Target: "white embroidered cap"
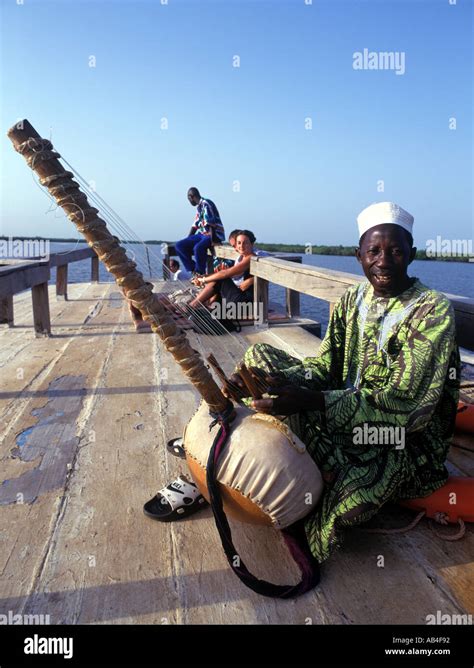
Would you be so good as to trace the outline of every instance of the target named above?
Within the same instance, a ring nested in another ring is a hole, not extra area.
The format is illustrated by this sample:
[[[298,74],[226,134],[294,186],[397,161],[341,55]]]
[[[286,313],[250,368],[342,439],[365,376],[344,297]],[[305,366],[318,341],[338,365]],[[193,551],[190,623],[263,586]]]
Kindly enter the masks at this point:
[[[369,206],[362,211],[357,218],[360,239],[365,232],[375,226],[385,224],[395,224],[400,226],[412,234],[413,225],[414,221],[414,217],[401,207],[393,202],[380,202]]]

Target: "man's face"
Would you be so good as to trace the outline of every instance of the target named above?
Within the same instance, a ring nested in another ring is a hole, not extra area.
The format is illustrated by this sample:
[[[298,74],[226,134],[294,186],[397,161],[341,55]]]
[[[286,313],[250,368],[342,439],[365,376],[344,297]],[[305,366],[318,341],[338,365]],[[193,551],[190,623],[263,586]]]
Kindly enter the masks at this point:
[[[231,236],[233,237],[229,237],[229,244],[234,248],[236,248],[236,241],[237,237],[235,236]]]
[[[386,224],[375,226],[366,233],[360,246],[356,251],[357,260],[361,263],[365,275],[373,287],[375,297],[390,297],[398,295],[408,287],[408,281],[407,268],[414,258],[416,253],[416,248],[410,248],[404,229],[397,225]]]
[[[188,191],[187,196],[188,200],[192,206],[196,206],[199,204],[200,198],[195,194],[190,191]]]

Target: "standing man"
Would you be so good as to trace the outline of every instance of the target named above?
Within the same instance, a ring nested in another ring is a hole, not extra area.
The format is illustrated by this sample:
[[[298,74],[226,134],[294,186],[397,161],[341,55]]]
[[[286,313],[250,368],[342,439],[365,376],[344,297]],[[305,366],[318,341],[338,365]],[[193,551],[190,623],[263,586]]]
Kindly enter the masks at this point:
[[[191,205],[197,207],[196,217],[187,237],[177,242],[175,246],[178,254],[186,270],[198,275],[204,275],[206,272],[207,250],[215,243],[222,243],[225,239],[225,232],[216,205],[209,199],[201,197],[198,188],[192,187],[188,190],[187,197]],[[194,253],[195,261],[192,258]]]

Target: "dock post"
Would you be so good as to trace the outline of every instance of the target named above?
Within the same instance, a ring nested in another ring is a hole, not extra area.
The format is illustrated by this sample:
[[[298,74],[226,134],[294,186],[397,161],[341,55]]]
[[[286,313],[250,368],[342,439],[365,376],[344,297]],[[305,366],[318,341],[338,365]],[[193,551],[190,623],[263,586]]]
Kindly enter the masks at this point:
[[[99,281],[99,259],[97,255],[96,255],[91,258],[91,283],[98,283]]]
[[[296,290],[290,288],[286,288],[286,311],[287,317],[291,318],[300,316],[300,292]],[[297,263],[301,265],[302,261],[301,255],[290,259],[290,261]]]
[[[35,333],[37,337],[51,335],[51,327],[49,303],[48,284],[47,282],[45,283],[41,283],[32,287],[33,316]]]
[[[6,324],[10,327],[13,327],[14,323],[13,299],[12,295],[0,299],[0,324]]]
[[[300,316],[300,293],[287,287],[286,292],[286,310],[288,318]]]
[[[67,301],[68,299],[67,293],[68,281],[68,264],[67,264],[57,266],[56,281],[56,296],[57,300],[61,301],[62,300]]]
[[[268,323],[269,286],[269,281],[256,276],[254,279],[254,319],[258,320],[260,325],[267,325]]]
[[[161,246],[161,253],[163,257],[162,266],[163,279],[166,281],[171,279],[171,272],[169,268],[170,264],[170,249],[168,244],[164,243]]]

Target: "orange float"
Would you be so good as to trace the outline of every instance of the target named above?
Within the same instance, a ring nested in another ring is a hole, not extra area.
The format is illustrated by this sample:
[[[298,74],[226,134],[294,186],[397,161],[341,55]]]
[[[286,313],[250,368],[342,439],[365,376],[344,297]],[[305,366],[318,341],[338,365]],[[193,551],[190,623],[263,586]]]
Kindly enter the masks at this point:
[[[425,516],[440,521],[441,517],[450,523],[458,524],[460,519],[466,522],[474,522],[474,477],[466,477],[450,476],[446,484],[427,497],[407,500],[400,500],[398,504],[418,511],[425,511]]]
[[[474,433],[474,404],[470,403],[469,404],[459,400],[458,408],[455,425],[455,430],[470,433]]]

